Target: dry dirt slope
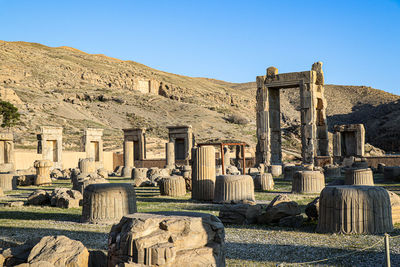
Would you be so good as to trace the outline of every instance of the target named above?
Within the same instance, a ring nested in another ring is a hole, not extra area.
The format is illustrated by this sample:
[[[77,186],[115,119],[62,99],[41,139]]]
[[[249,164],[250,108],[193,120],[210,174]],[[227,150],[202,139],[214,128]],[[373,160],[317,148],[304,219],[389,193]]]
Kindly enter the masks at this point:
[[[106,149],[121,147],[122,128],[143,126],[148,128],[148,135],[154,138],[167,138],[165,126],[177,124],[192,124],[198,140],[209,140],[234,139],[248,142],[254,146],[255,142],[255,83],[236,84],[212,79],[187,77],[156,70],[132,61],[123,61],[102,55],[93,55],[68,47],[53,48],[34,43],[0,41],[0,85],[14,90],[24,103],[18,106],[22,114],[22,124],[15,129],[17,134],[19,147],[35,147],[36,134],[40,125],[60,125],[64,127],[66,149],[77,149],[82,129],[88,126],[105,128]],[[334,123],[347,122],[352,116],[352,108],[369,106],[373,108],[396,101],[400,97],[367,87],[327,85],[325,90],[328,101],[328,114]],[[298,94],[287,90],[282,95],[283,122],[286,126],[299,125],[298,102]],[[134,90],[134,80],[138,77],[157,80],[163,84],[162,95],[147,95]],[[245,126],[229,122],[227,118],[235,113],[248,118],[248,122]],[[253,75],[263,75],[263,70]],[[296,145],[292,141],[284,144]]]

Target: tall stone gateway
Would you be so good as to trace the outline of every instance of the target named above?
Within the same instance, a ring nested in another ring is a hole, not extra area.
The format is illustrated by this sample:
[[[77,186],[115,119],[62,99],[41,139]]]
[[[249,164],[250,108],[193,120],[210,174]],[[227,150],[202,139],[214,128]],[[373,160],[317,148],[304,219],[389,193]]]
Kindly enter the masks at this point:
[[[317,62],[312,65],[311,71],[278,74],[278,70],[273,67],[269,67],[265,76],[257,76],[257,104],[256,108],[257,132],[256,163],[268,166],[272,164],[281,164],[282,155],[281,146],[281,133],[280,120],[281,116],[280,105],[280,89],[288,89],[286,88],[300,89],[301,124],[302,146],[302,153],[303,163],[308,164],[314,164],[314,159],[318,156],[329,156],[329,143],[326,116],[326,101],[324,97],[324,75],[322,69],[322,62]]]
[[[175,159],[178,160],[182,160],[189,161],[191,158],[191,150],[194,145],[194,138],[193,134],[192,127],[191,125],[183,125],[179,126],[169,126],[167,127],[169,132],[168,134],[169,138],[169,142],[173,142],[174,143]]]
[[[104,155],[103,152],[103,142],[102,138],[103,134],[103,129],[89,128],[84,129],[84,134],[82,138],[82,144],[83,148],[86,153],[86,158],[93,158],[97,169],[102,168],[103,166]]]
[[[5,172],[14,171],[15,169],[15,156],[14,149],[13,134],[11,133],[3,132],[5,133],[0,133],[0,172]]]
[[[130,177],[131,175],[132,169],[135,165],[135,160],[141,160],[146,159],[146,141],[145,128],[135,128],[133,129],[123,129],[124,133],[124,144],[123,148],[124,154],[124,165],[122,177]]]
[[[203,146],[192,149],[193,164],[192,179],[192,199],[199,200],[212,201],[214,198],[214,194],[216,178],[215,165],[215,148],[212,146]]]
[[[63,147],[62,142],[62,133],[63,129],[62,127],[42,126],[41,129],[41,133],[37,135],[38,142],[37,153],[42,155],[42,160],[49,160],[53,162],[53,167],[57,169],[62,169],[62,151]]]

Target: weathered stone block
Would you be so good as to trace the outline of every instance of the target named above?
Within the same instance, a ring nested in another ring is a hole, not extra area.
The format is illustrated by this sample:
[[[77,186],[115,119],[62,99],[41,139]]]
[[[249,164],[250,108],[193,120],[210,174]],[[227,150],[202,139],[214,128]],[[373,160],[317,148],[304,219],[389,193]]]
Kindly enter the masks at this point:
[[[264,191],[269,190],[273,190],[274,186],[274,181],[272,175],[269,173],[264,173],[262,174],[258,174],[254,179],[254,186],[255,190],[259,190]]]
[[[361,169],[351,168],[346,170],[345,179],[345,185],[374,185],[373,177],[373,173],[371,169],[367,168],[365,169]]]
[[[37,160],[34,162],[34,166],[36,169],[36,176],[34,184],[36,185],[51,184],[52,184],[52,181],[50,177],[50,169],[53,165],[53,163],[49,160]]]
[[[327,187],[321,192],[319,214],[317,232],[324,233],[364,234],[376,234],[388,232],[393,230],[390,198],[388,192],[384,188],[372,186],[360,186],[356,185],[350,186],[331,186]]]
[[[293,178],[292,185],[292,192],[295,193],[320,193],[325,186],[325,178],[323,173],[319,171],[303,170],[305,171],[299,171],[295,173]]]
[[[171,176],[169,177],[163,177],[159,183],[161,196],[162,195],[179,197],[180,196],[184,196],[186,193],[186,187],[185,180],[183,177],[179,176]]]
[[[246,200],[255,201],[254,192],[254,183],[252,177],[248,175],[221,175],[216,178],[215,190],[214,197],[214,202],[221,203],[229,203],[233,201],[237,201]]]
[[[0,173],[0,187],[5,191],[13,190],[17,188],[17,180],[15,176],[13,174],[9,173]]]

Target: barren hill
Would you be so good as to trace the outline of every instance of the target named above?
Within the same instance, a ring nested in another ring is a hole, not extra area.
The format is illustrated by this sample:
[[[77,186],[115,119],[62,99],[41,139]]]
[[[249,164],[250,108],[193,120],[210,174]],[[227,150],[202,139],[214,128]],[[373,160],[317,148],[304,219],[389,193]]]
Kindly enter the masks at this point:
[[[132,61],[124,61],[101,55],[93,55],[68,47],[53,48],[34,43],[0,41],[0,86],[14,90],[23,103],[17,104],[22,115],[22,124],[15,129],[17,137],[17,147],[36,148],[36,135],[41,125],[59,125],[64,127],[64,141],[66,149],[78,149],[80,137],[85,126],[105,128],[105,149],[122,148],[122,129],[139,126],[146,126],[151,148],[163,147],[157,140],[167,138],[166,125],[191,124],[198,141],[215,140],[238,140],[247,142],[254,147],[255,143],[255,83],[236,84],[213,79],[188,77],[156,70]],[[357,122],[357,112],[353,113],[354,109],[364,107],[363,120],[369,121],[367,117],[375,114],[364,114],[381,106],[393,106],[391,102],[399,100],[398,96],[367,87],[327,85],[325,92],[328,102],[328,111],[329,121],[334,123]],[[282,94],[282,121],[287,131],[284,131],[284,145],[298,148],[297,132],[296,128],[299,123],[298,100],[298,91],[287,89]],[[367,137],[384,148],[385,143],[378,134]],[[263,69],[253,77],[263,74]]]

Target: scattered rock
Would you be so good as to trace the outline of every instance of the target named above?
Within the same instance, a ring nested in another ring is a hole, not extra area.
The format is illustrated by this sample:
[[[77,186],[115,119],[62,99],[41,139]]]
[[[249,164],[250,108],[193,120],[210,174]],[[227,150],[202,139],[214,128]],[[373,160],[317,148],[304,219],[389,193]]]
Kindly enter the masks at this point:
[[[283,227],[298,228],[302,226],[304,219],[302,215],[299,215],[295,216],[291,216],[285,217],[279,220],[279,226]]]
[[[253,224],[257,222],[257,217],[261,215],[262,209],[262,205],[239,204],[235,204],[231,205],[227,204],[229,205],[225,205],[221,208],[218,218],[225,224],[237,224],[241,225],[246,224]]]
[[[290,198],[286,195],[277,195],[271,202],[266,209],[265,213],[258,217],[257,221],[261,224],[275,223],[279,222],[282,218],[286,217],[299,215],[301,212],[300,208],[296,202],[290,200]]]
[[[65,188],[55,188],[53,192],[52,193],[50,201],[52,206],[55,206],[61,208],[78,208],[83,198],[81,193],[78,191]]]
[[[22,201],[12,201],[14,202],[10,202],[8,203],[9,207],[20,207],[24,206],[25,203]]]
[[[316,220],[318,219],[319,205],[319,201],[320,197],[316,197],[312,202],[308,203],[305,209],[305,212],[309,219],[310,220]]]
[[[30,264],[36,263],[42,261],[48,262],[57,266],[88,266],[89,258],[89,252],[83,245],[80,241],[72,240],[65,236],[46,236],[41,239],[39,243],[34,246],[30,252],[27,262]]]
[[[36,238],[36,239],[29,240],[27,241],[23,244],[19,246],[8,248],[3,250],[0,255],[0,264],[2,260],[4,262],[0,266],[14,266],[19,264],[26,263],[31,250],[40,240],[40,239]]]
[[[44,190],[38,189],[40,190],[36,190],[29,195],[27,201],[28,205],[49,205],[50,203],[50,197],[48,193]]]
[[[56,179],[62,178],[64,177],[62,171],[58,169],[53,169],[50,174],[50,177]]]

